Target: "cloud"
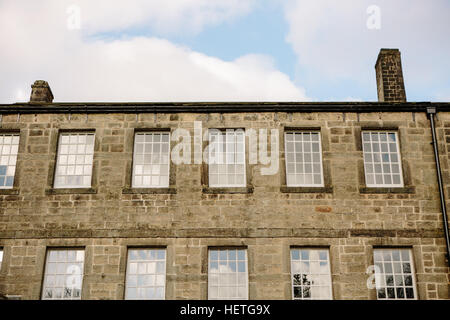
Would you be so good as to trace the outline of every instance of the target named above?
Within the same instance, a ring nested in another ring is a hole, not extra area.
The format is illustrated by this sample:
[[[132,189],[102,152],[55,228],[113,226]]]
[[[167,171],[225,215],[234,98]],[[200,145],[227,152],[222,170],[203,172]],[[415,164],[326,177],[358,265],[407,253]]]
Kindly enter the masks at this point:
[[[381,0],[318,0],[314,1],[298,0],[284,1],[285,16],[289,25],[289,32],[286,39],[292,46],[297,55],[303,83],[308,88],[318,85],[327,88],[345,80],[351,80],[354,84],[347,87],[341,98],[350,95],[358,95],[359,86],[374,87],[375,81],[374,65],[380,48],[399,48],[402,53],[402,59],[407,95],[413,98],[431,99],[450,90],[448,75],[450,68],[450,41],[448,41],[448,30],[450,30],[450,22],[448,15],[450,4],[447,0],[438,0],[425,2],[421,0],[399,0],[395,1]],[[381,15],[381,26],[380,30],[367,28],[367,21],[371,15],[367,13],[367,8],[372,5],[379,6]],[[375,88],[371,92],[372,97],[377,97]]]
[[[151,27],[162,33],[181,32],[199,32],[203,27],[220,23],[246,14],[251,11],[255,4],[255,0],[137,0],[120,1],[102,0],[80,0],[68,2],[71,4],[75,4],[79,6],[83,15],[83,24],[88,33],[119,31],[125,30],[129,28],[144,27]]]
[[[2,71],[0,97],[2,103],[14,102],[28,98],[31,84],[36,79],[48,80],[56,101],[273,101],[295,101],[308,99],[303,89],[293,84],[289,77],[276,69],[270,57],[256,54],[247,54],[233,61],[226,61],[197,52],[158,37],[128,36],[109,40],[96,36],[95,32],[106,32],[153,24],[164,27],[195,30],[211,23],[218,23],[247,11],[252,2],[191,0],[177,1],[176,11],[171,9],[175,2],[152,1],[148,2],[135,0],[136,9],[128,2],[115,2],[113,7],[105,6],[103,12],[98,6],[104,1],[77,1],[81,9],[81,30],[71,30],[67,28],[69,1],[34,1],[30,2],[8,1],[0,3],[0,38],[5,45],[0,52],[0,63]],[[125,17],[120,17],[121,11]]]

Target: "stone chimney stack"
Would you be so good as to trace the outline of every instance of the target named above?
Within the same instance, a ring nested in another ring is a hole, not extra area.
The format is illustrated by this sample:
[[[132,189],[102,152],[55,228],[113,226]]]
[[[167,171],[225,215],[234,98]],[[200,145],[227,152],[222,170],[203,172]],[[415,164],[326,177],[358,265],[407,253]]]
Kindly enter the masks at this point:
[[[54,97],[53,96],[51,89],[46,81],[40,80],[36,80],[32,86],[31,87],[32,89],[30,99],[30,103],[52,103]]]
[[[406,102],[406,95],[402,70],[400,51],[397,49],[381,49],[379,53],[375,67],[376,71],[377,89],[379,102]]]

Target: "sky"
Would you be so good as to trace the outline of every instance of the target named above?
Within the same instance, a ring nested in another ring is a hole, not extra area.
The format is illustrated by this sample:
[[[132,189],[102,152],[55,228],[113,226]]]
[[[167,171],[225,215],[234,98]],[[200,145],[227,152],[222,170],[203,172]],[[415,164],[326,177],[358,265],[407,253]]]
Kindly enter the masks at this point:
[[[450,1],[446,0],[313,0],[109,0],[0,0],[0,103],[28,102],[32,83],[37,79],[49,81],[56,102],[127,102],[259,101],[377,101],[375,71],[374,67],[380,48],[397,48],[401,51],[407,101],[450,101]]]

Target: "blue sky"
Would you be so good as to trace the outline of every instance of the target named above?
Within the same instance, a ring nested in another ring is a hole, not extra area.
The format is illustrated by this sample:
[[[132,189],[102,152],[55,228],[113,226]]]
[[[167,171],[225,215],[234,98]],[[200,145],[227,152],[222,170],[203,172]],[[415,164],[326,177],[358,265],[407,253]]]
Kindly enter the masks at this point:
[[[51,85],[56,101],[352,101],[377,101],[374,65],[380,48],[400,48],[408,101],[450,101],[450,43],[448,36],[450,29],[450,2],[446,0],[399,0],[395,1],[381,0],[318,0],[314,1],[296,0],[146,0],[115,1],[97,0],[52,1],[1,0],[0,5],[0,40],[5,44],[0,53],[0,103],[9,103],[28,100],[31,83],[37,79],[47,80]]]
[[[184,36],[170,35],[169,40],[186,45],[196,51],[204,52],[205,54],[218,57],[224,60],[231,61],[246,53],[258,53],[268,55],[273,57],[275,65],[279,70],[293,78],[295,74],[294,68],[296,61],[296,57],[292,48],[285,40],[289,27],[284,17],[282,8],[266,0],[266,4],[257,6],[254,10],[244,17],[241,17],[232,22],[223,24],[204,30],[200,34],[193,36]]]

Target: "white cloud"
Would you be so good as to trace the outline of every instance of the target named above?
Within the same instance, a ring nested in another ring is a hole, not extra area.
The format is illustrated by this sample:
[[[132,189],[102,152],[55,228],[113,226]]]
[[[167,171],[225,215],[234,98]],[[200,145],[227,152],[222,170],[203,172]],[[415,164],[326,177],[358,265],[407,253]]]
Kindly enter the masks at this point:
[[[129,0],[125,1],[119,0],[79,0],[70,2],[80,6],[84,21],[83,26],[90,32],[107,32],[139,27],[150,27],[155,28],[160,32],[177,32],[184,31],[198,32],[205,26],[220,23],[227,20],[247,14],[254,7],[255,0],[139,0]]]
[[[286,75],[277,70],[269,57],[249,54],[232,61],[226,61],[197,52],[157,37],[130,37],[107,41],[93,37],[86,39],[83,34],[101,31],[110,31],[146,25],[157,13],[146,14],[149,7],[145,1],[136,1],[137,8],[131,8],[130,2],[124,2],[116,7],[107,7],[102,11],[96,7],[100,1],[94,3],[79,1],[82,15],[81,31],[67,29],[67,1],[40,1],[24,2],[8,1],[0,3],[0,38],[5,45],[0,52],[1,77],[0,98],[1,103],[15,102],[23,99],[23,92],[29,93],[31,83],[37,79],[48,80],[57,101],[270,101],[307,100],[303,89],[295,86]],[[173,2],[149,2],[153,5],[160,3],[162,8],[153,8],[161,14],[155,23],[183,29],[190,28],[200,28],[210,23],[216,23],[246,11],[250,2],[229,1],[179,0],[177,10],[170,11]],[[172,19],[180,19],[177,23],[171,24]],[[120,12],[124,12],[124,18],[120,20]]]
[[[374,64],[380,48],[399,48],[402,53],[402,59],[407,95],[425,95],[431,98],[434,94],[426,90],[431,87],[441,85],[440,90],[449,91],[448,73],[450,69],[448,57],[450,53],[450,41],[448,41],[448,31],[450,27],[448,16],[450,5],[447,0],[424,1],[420,0],[339,0],[318,0],[314,1],[300,0],[289,0],[284,3],[285,16],[289,25],[289,33],[286,39],[292,46],[298,57],[298,62],[303,76],[302,80],[304,85],[319,83],[325,88],[334,82],[349,79],[364,87],[375,86]],[[372,5],[379,6],[381,15],[381,28],[372,30],[367,29],[367,21],[370,16],[367,12],[367,8]],[[343,93],[343,96],[355,94],[351,91]],[[305,83],[305,74],[309,74],[309,79]],[[373,95],[377,96],[374,88]]]

